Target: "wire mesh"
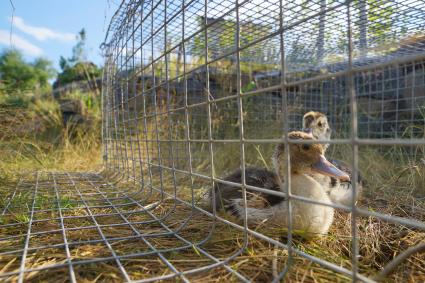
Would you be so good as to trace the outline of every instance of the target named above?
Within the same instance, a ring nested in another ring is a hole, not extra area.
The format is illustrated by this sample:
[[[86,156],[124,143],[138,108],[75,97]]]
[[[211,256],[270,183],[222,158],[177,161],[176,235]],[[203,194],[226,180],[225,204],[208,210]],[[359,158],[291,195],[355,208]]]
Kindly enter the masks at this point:
[[[424,1],[276,1],[229,1],[169,0],[147,1],[124,0],[112,19],[103,46],[105,61],[102,92],[103,115],[102,126],[104,173],[39,173],[22,177],[2,202],[1,243],[0,259],[3,263],[0,278],[19,281],[51,279],[59,275],[75,282],[83,279],[146,282],[162,280],[201,281],[296,281],[309,280],[371,282],[395,255],[387,255],[396,245],[398,254],[423,241],[425,229],[424,155],[425,149],[425,72]],[[275,191],[247,184],[246,167],[255,166],[273,170],[270,158],[277,144],[296,144],[301,142],[288,138],[288,132],[302,128],[303,114],[312,110],[325,113],[333,130],[333,139],[309,142],[331,144],[328,155],[348,162],[352,169],[350,192],[355,197],[360,189],[358,172],[367,176],[361,200],[352,199],[349,204],[328,203],[291,193],[290,153],[285,157],[286,168],[280,190]],[[336,212],[331,231],[319,240],[306,244],[292,228],[291,208],[298,202],[330,207]],[[251,226],[247,195],[254,192],[283,197],[288,213],[288,227],[273,227],[266,219],[258,225]],[[213,187],[218,184],[241,188],[242,216],[238,219],[216,209]],[[420,281],[425,275],[420,263],[423,257],[416,255],[408,263],[400,264],[396,280]],[[240,183],[226,179],[226,175],[238,168],[242,171]],[[23,234],[13,234],[18,227],[28,230]]]

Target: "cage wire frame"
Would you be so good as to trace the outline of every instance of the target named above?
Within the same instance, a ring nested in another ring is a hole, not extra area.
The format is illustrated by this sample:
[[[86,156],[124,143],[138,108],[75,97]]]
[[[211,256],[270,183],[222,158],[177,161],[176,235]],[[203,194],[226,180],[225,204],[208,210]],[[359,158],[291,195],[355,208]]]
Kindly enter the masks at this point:
[[[171,168],[161,164],[161,157],[158,164],[152,164],[148,161],[149,166],[156,166],[162,169],[170,170],[176,172],[189,174],[191,177],[195,175],[212,181],[212,187],[215,182],[237,186],[242,188],[245,207],[246,207],[246,188],[256,191],[270,193],[266,189],[249,186],[245,183],[245,163],[244,154],[245,144],[250,142],[263,143],[277,143],[282,141],[286,144],[295,142],[285,139],[246,139],[244,136],[244,123],[242,98],[264,92],[264,89],[242,92],[241,79],[241,60],[240,56],[241,50],[255,44],[255,41],[241,48],[240,41],[240,32],[241,22],[239,16],[239,8],[249,1],[239,1],[234,3],[234,8],[223,14],[233,12],[236,14],[235,45],[234,49],[227,54],[222,55],[222,57],[234,54],[236,58],[236,94],[224,98],[214,99],[210,94],[208,74],[209,67],[214,60],[219,60],[220,57],[210,60],[208,41],[208,28],[214,25],[218,20],[209,22],[208,5],[207,0],[204,5],[205,9],[204,21],[202,29],[197,32],[202,32],[205,37],[204,55],[205,63],[197,68],[205,68],[206,79],[205,80],[205,90],[207,94],[207,100],[196,104],[189,104],[188,93],[187,89],[184,89],[184,96],[185,104],[179,108],[169,109],[162,113],[157,113],[157,100],[155,96],[154,101],[154,113],[143,113],[142,119],[146,125],[146,117],[151,115],[154,116],[175,111],[184,110],[186,118],[186,139],[189,162],[189,171],[182,171],[175,168],[173,162]],[[347,24],[348,62],[339,72],[314,78],[306,81],[322,80],[327,77],[345,76],[347,80],[350,110],[351,132],[349,139],[335,139],[326,142],[332,144],[341,144],[349,142],[352,146],[353,168],[353,194],[356,195],[356,191],[358,160],[358,145],[423,145],[425,140],[411,138],[407,140],[394,138],[387,140],[366,138],[360,139],[358,135],[356,96],[356,90],[354,84],[354,72],[362,71],[387,65],[403,64],[403,62],[411,62],[420,61],[424,56],[422,49],[418,53],[406,54],[401,58],[386,58],[381,62],[366,62],[362,62],[356,67],[357,62],[353,62],[353,44],[352,25],[350,9],[353,4],[353,1],[343,1],[328,9],[323,9],[307,18],[291,24],[294,28],[310,18],[318,17],[340,7],[346,7]],[[241,159],[242,184],[238,184],[232,183],[216,177],[212,168],[210,176],[206,175],[201,176],[193,172],[191,161],[191,151],[190,149],[191,143],[201,142],[208,143],[210,151],[211,161],[213,165],[213,143],[231,143],[240,143]],[[236,99],[238,107],[239,135],[239,139],[213,139],[211,132],[211,106],[219,100],[223,101],[227,99]],[[386,220],[387,221],[392,221],[418,228],[424,230],[424,225],[422,222],[409,219],[404,219],[363,210],[357,207],[353,201],[351,208],[343,207],[336,205],[331,205],[337,208],[349,210],[352,214],[352,220],[353,254],[352,259],[353,267],[351,272],[296,250],[295,251],[298,255],[302,255],[335,271],[351,275],[354,282],[358,279],[365,281],[370,281],[357,272],[357,255],[358,253],[356,227],[356,217],[361,216],[372,215]],[[171,103],[170,98],[168,70],[169,60],[167,56],[176,46],[169,48],[165,47],[162,53],[155,56],[153,39],[160,28],[154,28],[154,19],[155,9],[160,6],[160,2],[150,4],[155,8],[147,9],[152,17],[151,21],[151,25],[144,28],[151,29],[150,33],[152,38],[151,53],[151,63],[144,65],[142,57],[141,70],[141,76],[144,77],[144,70],[148,69],[152,69],[153,86],[154,92],[153,96],[158,95],[155,91],[155,85],[154,60],[159,60],[163,56],[165,63],[165,78],[161,83],[165,84],[167,89],[167,105],[169,108]],[[282,94],[282,111],[286,121],[289,121],[287,114],[287,96],[285,92],[288,85],[301,85],[306,83],[305,80],[295,81],[288,83],[286,79],[284,52],[284,34],[286,30],[292,28],[284,26],[283,19],[284,2],[276,3],[279,7],[280,15],[279,27],[275,34],[280,36],[281,61],[280,84],[267,90],[281,90]],[[208,132],[208,139],[191,139],[189,133],[190,128],[188,115],[188,109],[202,106],[206,105],[207,110]],[[282,248],[289,249],[289,259],[294,251],[291,242],[291,230],[289,227],[288,243],[286,245],[259,234],[249,229],[247,225],[247,213],[245,209],[245,218],[244,225],[238,227],[246,232],[266,240]],[[127,169],[128,177],[135,176],[134,167],[133,172],[129,172],[130,168],[126,162],[128,162],[128,148],[124,148],[125,156],[124,159],[122,153],[115,152],[113,160],[118,163],[120,158],[123,164],[114,164],[113,169],[123,170]],[[187,84],[186,77],[187,72],[186,67],[187,63],[185,54],[186,50],[185,45],[189,38],[195,36],[192,34],[186,37],[185,30],[185,25],[182,23],[182,41],[177,44],[181,44],[183,56],[183,75],[180,76]],[[279,193],[273,192],[274,194],[284,196],[289,198],[289,207],[291,198],[316,204],[329,205],[312,200],[306,199],[290,194],[290,181],[284,184],[286,193]],[[172,20],[167,18],[167,12],[165,12],[164,23],[156,22],[155,24],[164,27],[164,46],[168,45],[167,36],[167,24]],[[123,107],[128,107],[129,99],[136,97],[121,97],[122,101],[118,103],[122,108],[123,114],[126,110]],[[184,24],[185,18],[185,12],[193,1],[190,1],[186,3],[182,3],[182,8],[175,15],[182,12]],[[167,139],[163,139],[159,140],[157,134],[157,140],[152,141],[158,145],[162,142],[176,143],[179,140]],[[135,52],[140,49],[143,54],[143,34],[141,38],[142,45],[135,49],[133,47],[131,56],[134,60]],[[106,49],[107,54],[112,54],[117,47],[108,46]],[[122,55],[118,50],[118,54],[110,55],[122,58],[128,58],[128,55]],[[284,134],[289,132],[289,123],[284,123]],[[213,212],[214,218],[220,221],[227,221],[217,216],[215,209]],[[131,14],[138,10],[131,8],[126,11]],[[289,269],[285,269],[278,278],[282,278]],[[287,163],[288,171],[285,177],[289,181],[289,164]],[[113,44],[117,42],[117,38],[112,38],[110,42]],[[146,19],[149,15],[138,25],[143,29],[143,24]],[[149,7],[149,2],[142,2],[141,6],[146,5]],[[233,256],[229,256],[229,259],[242,252],[243,248]],[[133,28],[130,37],[134,37],[135,32]],[[143,96],[150,95],[142,93],[134,94]],[[118,36],[123,36],[119,34],[119,28],[113,28],[118,32]],[[265,38],[271,38],[273,34],[269,34]],[[128,29],[123,25],[120,29]],[[177,200],[178,197],[169,195]],[[121,50],[128,48],[121,46]],[[130,153],[133,154],[133,150],[130,148]],[[258,41],[266,39],[261,37]],[[162,187],[158,189],[163,193]],[[114,102],[112,107],[117,107]],[[106,159],[111,161],[111,156]],[[165,8],[168,2],[164,2]],[[246,234],[244,240],[248,240]],[[269,2],[264,1],[266,6]],[[111,141],[116,142],[112,137]],[[130,2],[130,6],[135,3]],[[107,105],[106,109],[111,109]],[[104,152],[109,152],[106,148]],[[159,151],[157,155],[162,155]],[[138,118],[133,119],[137,122]],[[124,120],[121,124],[125,125]],[[145,42],[150,41],[147,38]],[[126,138],[125,132],[123,137]],[[288,162],[289,156],[286,157]],[[124,17],[128,17],[127,13]],[[109,114],[107,110],[105,114]],[[114,122],[116,124],[116,116]]]
[[[424,42],[407,42],[395,51],[382,52],[378,47],[399,41],[402,37],[423,31],[424,24],[421,20],[425,6],[424,1],[389,1],[374,9],[397,6],[407,21],[394,21],[394,27],[380,37],[363,38],[356,21],[371,25],[361,8],[365,1],[335,1],[328,3],[321,1],[232,1],[164,0],[152,1],[124,0],[111,20],[102,49],[105,57],[102,93],[102,136],[104,173],[73,173],[39,172],[22,176],[2,203],[2,217],[13,216],[15,207],[27,210],[27,221],[0,224],[0,229],[11,233],[0,238],[0,242],[13,241],[17,242],[0,252],[1,257],[17,255],[21,258],[16,270],[0,271],[0,279],[22,282],[35,271],[48,275],[62,270],[69,274],[69,281],[78,282],[78,268],[93,263],[111,262],[116,266],[120,280],[131,282],[149,282],[177,278],[187,283],[194,276],[222,268],[241,282],[249,282],[250,278],[235,269],[231,263],[248,248],[250,236],[288,252],[286,264],[271,281],[278,282],[289,273],[295,256],[304,258],[334,272],[345,275],[353,281],[375,282],[358,270],[359,240],[356,222],[357,218],[370,216],[389,222],[425,231],[423,220],[395,216],[370,210],[357,206],[354,198],[349,206],[325,203],[291,194],[289,152],[285,157],[286,169],[283,193],[246,185],[245,169],[247,165],[246,151],[249,144],[324,143],[334,145],[351,145],[352,187],[353,196],[357,194],[358,146],[425,146],[425,140],[413,132],[406,137],[404,123],[423,126],[423,120],[417,118],[418,103],[425,95],[416,93],[425,85],[424,67]],[[332,207],[351,213],[351,270],[294,247],[291,225],[291,204],[293,200]],[[275,239],[249,227],[247,209],[247,190],[288,198],[288,226],[287,242]],[[244,221],[238,223],[221,215],[213,205],[210,210],[203,204],[208,201],[199,188],[213,188],[216,182],[242,188],[244,211]],[[307,110],[320,110],[330,113],[329,119],[340,134],[334,139],[323,141],[297,141],[286,138],[289,132],[300,127],[302,116]],[[208,249],[208,244],[222,224],[241,232],[243,243],[225,258],[220,258]],[[216,170],[219,146],[237,147],[239,152],[242,183],[226,181]],[[305,38],[316,20],[326,22],[318,31],[326,32],[335,17],[335,26],[342,27],[343,56],[332,57],[334,45],[326,46],[327,40],[336,45],[332,36],[323,39],[325,43]],[[146,258],[155,256],[169,271],[165,274],[149,274],[142,278],[134,278],[125,260],[135,258]],[[182,269],[170,260],[170,253],[194,251],[210,261],[188,269]],[[64,259],[60,262],[38,266],[28,264],[28,259],[39,250],[60,249]],[[258,116],[257,125],[273,120],[278,126],[278,134],[257,138],[246,125],[251,122],[250,112]],[[198,239],[184,232],[199,215],[209,219],[209,229]],[[73,250],[84,245],[102,245],[109,253],[81,260]],[[245,67],[261,59],[264,67],[253,75],[257,87],[249,88]],[[122,252],[117,247],[120,241],[138,241],[147,249]],[[97,237],[80,239],[72,234],[80,231],[96,231]],[[255,110],[249,103],[263,107],[261,98],[267,98],[270,113]],[[61,238],[58,242],[41,245],[35,239],[54,236]],[[177,243],[169,247],[158,247],[157,239],[171,239]],[[389,103],[393,108],[387,109],[387,101],[373,98],[391,92]],[[188,211],[184,219],[175,220],[173,215],[184,209]],[[55,223],[50,230],[36,228],[39,223]],[[128,230],[125,235],[115,235],[113,229],[122,227]],[[205,145],[204,156],[195,154],[199,145]],[[167,207],[166,213],[158,215],[153,212],[160,207]],[[27,228],[26,234],[12,234],[18,228]],[[201,161],[208,162],[206,169],[197,170]],[[229,133],[222,130],[235,121],[235,125]],[[368,112],[364,121],[360,119],[360,111]],[[365,103],[360,110],[357,103],[365,97]],[[140,214],[148,218],[134,220],[133,216]],[[304,39],[303,46],[296,45],[301,35]],[[217,125],[216,119],[221,116],[227,119]],[[220,109],[227,105],[237,113]],[[157,225],[154,232],[147,229],[150,225]],[[40,196],[50,196],[45,202],[40,201]],[[84,215],[75,215],[76,210],[84,210]],[[106,217],[113,217],[113,223],[105,221]],[[86,226],[73,221],[87,221]],[[395,33],[395,39],[389,36],[390,31]],[[397,101],[407,101],[403,106]],[[247,33],[255,35],[247,39]]]

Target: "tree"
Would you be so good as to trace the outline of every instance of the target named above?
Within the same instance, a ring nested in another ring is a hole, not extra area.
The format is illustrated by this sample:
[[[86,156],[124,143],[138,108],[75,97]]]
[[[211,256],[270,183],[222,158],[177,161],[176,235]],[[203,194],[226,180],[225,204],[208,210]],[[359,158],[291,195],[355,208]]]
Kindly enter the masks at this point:
[[[65,57],[61,56],[60,57],[59,64],[62,71],[64,71],[75,66],[76,64],[87,61],[86,42],[86,38],[87,40],[85,29],[83,28],[78,34],[76,37],[77,41],[76,45],[72,48],[72,57],[67,59]]]
[[[77,38],[77,44],[73,47],[72,51],[73,55],[72,56],[68,61],[69,63],[74,64],[78,63],[79,62],[83,62],[87,61],[86,42],[86,33],[84,28],[78,33]]]
[[[57,80],[55,81],[54,86],[55,87],[76,81],[81,81],[85,80],[89,82],[94,84],[92,88],[96,88],[95,79],[101,75],[101,71],[94,63],[87,61],[86,40],[87,38],[86,33],[84,28],[77,34],[77,41],[76,45],[72,49],[72,57],[67,59],[61,55],[59,62],[60,67],[62,72],[58,74]]]
[[[13,49],[9,49],[4,51],[0,56],[0,79],[5,88],[8,93],[25,92],[31,92],[49,87],[49,80],[54,76],[55,72],[52,66],[52,63],[46,59],[42,58],[38,58],[32,63],[25,62],[21,53],[17,50]]]
[[[54,69],[52,65],[52,62],[44,58],[37,58],[32,65],[33,65],[38,79],[38,82],[41,87],[45,87],[50,86],[49,80],[56,75],[56,71]]]
[[[71,67],[67,67],[60,73],[59,73],[56,81],[54,85],[56,86],[63,85],[76,81],[81,81],[86,80],[90,81],[97,78],[101,75],[101,71],[94,63],[90,62],[79,62]]]
[[[360,16],[359,19],[359,38],[360,56],[363,57],[367,56],[367,10],[366,1],[368,0],[358,0],[357,6],[358,6]]]
[[[316,53],[317,58],[317,62],[321,63],[324,55],[325,34],[325,28],[326,16],[325,12],[326,8],[326,0],[321,0],[320,3],[320,11],[321,13],[319,17],[319,28],[317,44],[317,55]]]
[[[67,59],[62,56],[60,56],[60,59],[59,64],[62,71],[70,67]]]
[[[369,38],[373,41],[380,40],[394,36],[395,37],[392,33],[393,27],[393,16],[396,12],[397,8],[397,5],[394,5],[384,0],[367,0],[367,18],[368,22],[367,31]]]

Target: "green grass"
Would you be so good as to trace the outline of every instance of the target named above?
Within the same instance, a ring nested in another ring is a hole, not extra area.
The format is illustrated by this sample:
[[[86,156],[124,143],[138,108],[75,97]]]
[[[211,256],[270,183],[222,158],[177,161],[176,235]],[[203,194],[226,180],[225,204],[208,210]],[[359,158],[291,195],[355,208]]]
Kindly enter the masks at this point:
[[[88,109],[88,116],[93,122],[89,125],[64,127],[58,103],[51,98],[34,99],[27,105],[4,105],[0,107],[0,125],[1,129],[0,136],[0,175],[5,179],[12,176],[14,172],[41,170],[68,170],[72,171],[85,170],[92,170],[98,168],[100,163],[100,145],[101,139],[100,134],[98,106]]]
[[[63,124],[58,102],[50,98],[36,98],[30,95],[16,95],[15,99],[10,96],[1,96],[0,107],[0,186],[3,192],[12,192],[15,184],[20,175],[33,172],[37,170],[64,171],[86,171],[99,169],[101,164],[100,155],[100,129],[98,129],[98,116],[98,109],[91,111],[93,108],[88,109],[88,114],[94,121],[93,125],[66,128]],[[0,220],[0,224],[16,223],[27,223],[29,219],[29,207],[33,202],[33,196],[31,190],[27,192],[18,192],[11,201],[9,205],[12,216],[7,218],[2,216]],[[36,209],[46,209],[55,208],[59,205],[63,208],[71,208],[76,207],[70,196],[62,195],[58,201],[53,194],[37,194],[34,204]],[[9,200],[9,193],[3,193],[0,197],[0,207],[5,207]],[[77,95],[84,97],[81,93]]]
[[[19,174],[38,170],[61,171],[91,171],[101,169],[101,144],[99,119],[99,102],[86,98],[85,94],[75,93],[73,98],[81,98],[95,121],[91,126],[64,128],[58,105],[53,99],[36,99],[27,104],[19,103],[1,107],[0,112],[0,186],[3,192],[11,192]],[[425,221],[425,215],[425,147],[417,146],[412,149],[400,146],[359,146],[359,167],[367,183],[358,205],[363,208],[382,213]],[[425,235],[423,231],[385,222],[373,217],[359,217],[357,223],[359,231],[359,268],[362,273],[372,276],[394,257],[407,248],[423,241]],[[351,215],[339,211],[328,236],[312,241],[307,241],[297,238],[293,239],[295,246],[301,250],[349,269],[351,268]],[[287,252],[281,249],[274,254],[274,247],[250,236],[248,249],[231,263],[233,268],[257,281],[268,281],[272,278],[271,269],[273,260],[277,259],[277,269],[282,271],[287,261]],[[289,282],[307,281],[312,282],[346,282],[347,278],[296,256],[291,271],[285,279]],[[229,226],[220,224],[206,245],[218,258],[225,258],[242,245],[244,235]],[[240,166],[240,145],[236,143],[222,144],[214,144],[214,171],[216,176],[222,177]],[[389,280],[396,282],[420,282],[425,276],[423,268],[424,255],[414,255],[399,267]],[[19,192],[11,201],[12,218],[0,217],[0,224],[16,223],[25,224],[29,222],[28,205],[32,205],[33,197],[30,192]],[[275,144],[250,144],[245,144],[245,159],[248,165],[271,168],[271,157]],[[281,136],[281,125],[277,122],[264,125],[264,121],[257,121],[246,115],[245,124],[246,134],[264,138],[276,138]],[[72,196],[63,195],[57,200],[55,195],[43,193],[36,196],[35,206],[41,209],[56,208],[58,201],[61,208],[77,208]],[[208,146],[192,143],[193,168],[195,172],[210,174],[211,166]],[[231,138],[239,134],[237,120],[220,120],[220,115],[228,109],[218,109],[213,122],[214,134]],[[200,238],[210,230],[211,219],[195,215],[182,235],[190,239]],[[135,265],[134,272],[141,276],[150,276],[148,272],[161,274],[162,270],[157,260],[146,258],[143,264],[149,267],[149,271],[139,269],[142,263],[127,261],[128,266]],[[195,247],[189,251],[190,255],[172,254],[169,259],[187,269],[199,258],[199,250]],[[329,147],[328,155],[350,162],[352,149],[348,144]],[[263,225],[252,229],[284,242],[285,229]],[[178,175],[178,196],[191,201],[191,180]],[[168,130],[167,117],[160,124],[163,130],[160,137],[166,139],[170,130],[174,138],[183,139],[184,123]],[[204,276],[196,277],[194,281],[236,280],[226,272],[218,270]],[[185,219],[192,210],[178,207],[168,220],[167,225],[176,225]],[[115,275],[120,273],[113,264],[106,263],[102,267],[104,277],[111,281],[119,281]],[[210,183],[195,178],[196,199],[202,202],[202,196],[209,188]],[[92,245],[81,248],[80,254],[86,253],[96,257],[108,251],[105,247]],[[165,191],[173,192],[173,176],[165,172],[162,180]],[[121,243],[117,242],[114,250],[143,249],[135,242]],[[174,205],[164,203],[155,210],[156,215],[162,215]],[[94,264],[81,280],[92,278],[99,266]],[[154,125],[149,123],[147,130],[149,139],[155,140]],[[131,184],[124,182],[117,185],[125,191],[132,190]],[[6,233],[18,234],[28,228],[24,225]],[[1,194],[0,206],[4,206],[8,200],[8,194]],[[175,243],[164,238],[159,244],[172,247]],[[171,148],[168,143],[161,143],[163,155]],[[154,183],[159,184],[160,173],[153,172]],[[178,164],[179,168],[188,168],[187,159]],[[91,236],[89,230],[77,236],[82,238]],[[52,257],[44,260],[60,262],[62,258]],[[200,135],[207,135],[206,129],[202,127]],[[30,275],[43,278],[43,273]],[[56,272],[59,277],[69,273]],[[92,237],[99,237],[94,230]],[[223,215],[233,221],[237,221],[229,216]],[[114,232],[120,233],[118,226]],[[136,193],[139,187],[133,187]],[[135,194],[135,198],[144,196]],[[142,221],[147,219],[132,219]],[[154,195],[151,199],[159,198]]]

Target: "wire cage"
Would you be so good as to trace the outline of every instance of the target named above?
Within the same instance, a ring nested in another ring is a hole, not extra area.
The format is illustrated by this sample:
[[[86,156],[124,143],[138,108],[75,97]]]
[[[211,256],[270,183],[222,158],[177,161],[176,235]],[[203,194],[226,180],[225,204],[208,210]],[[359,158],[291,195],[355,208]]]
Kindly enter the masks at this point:
[[[234,1],[162,0],[153,1],[123,0],[111,21],[102,49],[105,60],[102,83],[102,138],[104,169],[101,173],[74,173],[40,172],[23,176],[6,194],[1,203],[0,242],[0,279],[9,281],[42,280],[78,281],[87,280],[146,282],[169,280],[204,282],[217,281],[274,281],[373,282],[388,276],[395,282],[419,282],[425,278],[423,247],[425,229],[425,1],[342,0],[326,1],[238,0]],[[352,196],[362,194],[345,205],[301,197],[291,193],[290,157],[286,158],[285,181],[278,192],[247,184],[245,173],[239,183],[225,179],[233,170],[255,166],[274,171],[271,157],[277,144],[288,146],[298,142],[288,138],[288,132],[302,129],[303,114],[313,110],[326,114],[332,130],[331,140],[314,140],[309,143],[330,144],[327,155],[348,162],[352,171],[352,183],[346,188]],[[247,196],[255,192],[278,196],[284,199],[289,209],[297,202],[330,207],[335,214],[329,234],[307,242],[292,228],[273,225],[267,219],[255,225],[250,224]],[[218,183],[240,188],[244,217],[236,217],[217,209],[211,194]],[[361,189],[358,173],[366,180]],[[27,229],[26,233],[14,234],[20,229]]]

